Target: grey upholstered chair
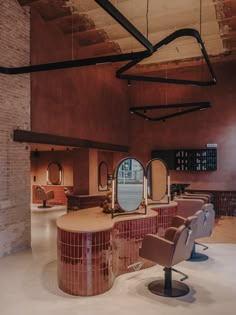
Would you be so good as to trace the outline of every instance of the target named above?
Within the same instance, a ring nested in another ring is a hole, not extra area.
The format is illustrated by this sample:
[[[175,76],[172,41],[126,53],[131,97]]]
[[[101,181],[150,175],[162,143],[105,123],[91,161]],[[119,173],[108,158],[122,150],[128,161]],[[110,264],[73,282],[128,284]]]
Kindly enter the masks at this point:
[[[194,242],[197,229],[197,216],[192,216],[183,222],[185,223],[177,227],[171,227],[166,230],[164,237],[149,234],[145,235],[139,253],[140,257],[156,263],[164,267],[165,275],[164,280],[157,280],[152,282],[147,286],[152,293],[159,295],[171,297],[176,297],[186,295],[189,291],[188,286],[180,281],[172,280],[172,270],[184,275],[182,281],[189,277],[173,268],[173,266],[189,258]]]
[[[193,210],[191,208],[189,211],[191,214],[197,217],[197,229],[195,238],[196,238],[195,242],[194,243],[191,255],[192,256],[188,259],[191,261],[203,261],[208,259],[208,256],[204,254],[196,252],[196,245],[202,245],[204,250],[208,249],[208,247],[196,241],[196,240],[200,238],[209,237],[211,234],[214,226],[215,220],[215,212],[213,208],[213,204],[209,203],[211,204],[204,204],[201,209],[192,214]],[[186,218],[178,215],[173,218],[172,222],[172,226],[177,227],[181,225],[185,222]]]
[[[181,197],[175,197],[174,200],[178,205],[178,212],[177,210],[178,215],[183,217],[186,218],[186,217],[194,215],[198,210],[202,209],[202,207],[207,203],[201,199],[185,199]]]
[[[194,199],[195,198],[206,198],[207,203],[212,203],[213,201],[213,194],[211,193],[205,193],[207,192],[201,193],[195,193],[185,192],[181,195],[183,196],[190,197]]]

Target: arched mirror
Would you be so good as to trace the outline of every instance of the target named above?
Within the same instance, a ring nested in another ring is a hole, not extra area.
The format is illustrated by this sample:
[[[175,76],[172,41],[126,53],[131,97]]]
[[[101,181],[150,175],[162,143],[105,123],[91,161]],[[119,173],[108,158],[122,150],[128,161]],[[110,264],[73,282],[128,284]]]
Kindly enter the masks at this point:
[[[147,196],[149,200],[150,198],[152,203],[153,202],[169,203],[169,172],[166,164],[163,160],[159,159],[153,159],[148,162],[146,169],[147,175]]]
[[[50,162],[47,169],[47,184],[52,185],[61,185],[62,179],[62,169],[61,165],[57,162]]]
[[[115,190],[113,187],[113,198],[115,198],[114,196],[116,193],[116,203],[119,207],[125,214],[132,212],[134,213],[142,209],[142,203],[144,196],[144,168],[140,161],[134,158],[125,158],[118,164],[114,172],[113,177],[115,180]],[[146,214],[146,207],[144,207],[145,212]]]
[[[107,164],[103,161],[101,162],[100,163],[98,169],[98,190],[100,191],[104,191],[108,190],[108,168]]]

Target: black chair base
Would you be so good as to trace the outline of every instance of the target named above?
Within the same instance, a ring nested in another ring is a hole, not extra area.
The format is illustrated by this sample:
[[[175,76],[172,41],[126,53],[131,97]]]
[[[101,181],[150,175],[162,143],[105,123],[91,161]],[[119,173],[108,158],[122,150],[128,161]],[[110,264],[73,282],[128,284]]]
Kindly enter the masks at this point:
[[[196,262],[194,261],[200,262],[208,260],[208,256],[204,254],[196,252],[196,243],[197,245],[201,245],[202,244],[198,243],[195,242],[192,249],[191,255],[189,259],[187,259],[187,261]],[[204,248],[204,250],[208,248],[207,246],[202,245]]]
[[[40,208],[50,208],[53,206],[48,206],[47,204],[47,200],[43,200],[43,205],[37,207]]]
[[[200,262],[208,260],[208,256],[204,254],[200,253],[194,252],[194,254],[189,257],[191,258],[187,259],[187,261],[194,262]]]
[[[174,280],[172,281],[171,282],[171,287],[169,288],[165,288],[165,281],[164,279],[162,280],[156,280],[152,282],[148,285],[148,289],[154,294],[166,297],[178,297],[183,296],[189,293],[190,290],[188,286],[185,284],[179,281]]]
[[[46,209],[47,208],[52,208],[52,206],[48,206],[47,204],[46,206],[40,205],[42,206],[38,206],[38,208]]]

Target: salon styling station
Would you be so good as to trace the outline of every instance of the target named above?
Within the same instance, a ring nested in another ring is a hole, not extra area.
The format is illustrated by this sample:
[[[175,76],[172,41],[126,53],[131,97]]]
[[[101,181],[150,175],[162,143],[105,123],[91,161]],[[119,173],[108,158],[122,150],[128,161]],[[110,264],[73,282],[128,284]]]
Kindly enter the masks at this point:
[[[144,235],[149,234],[158,234],[162,235],[165,230],[170,224],[172,218],[177,212],[177,203],[172,202],[167,205],[162,205],[148,206],[147,210],[147,214],[140,215],[118,216],[113,218],[108,214],[104,214],[100,207],[86,209],[76,212],[72,212],[62,216],[57,220],[58,234],[58,283],[61,290],[72,295],[83,296],[87,296],[100,294],[110,289],[116,277],[120,275],[134,270],[131,266],[140,260],[139,251]],[[150,262],[146,260],[142,268],[146,268],[154,265]]]
[[[95,207],[69,213],[62,216],[57,220],[58,236],[58,284],[60,289],[69,294],[79,296],[88,296],[100,294],[110,289],[117,276],[142,268],[150,267],[154,264],[146,260],[140,265],[139,249],[146,234],[157,234],[162,236],[166,228],[170,227],[172,217],[177,214],[177,203],[169,200],[169,186],[168,171],[165,164],[159,159],[152,160],[147,166],[146,170],[138,160],[131,158],[120,161],[113,174],[112,192],[116,199],[113,198],[111,213],[105,213],[101,207]],[[156,189],[150,183],[155,183],[161,176],[163,185],[155,185]],[[155,202],[153,197],[157,198],[161,197],[161,203]]]

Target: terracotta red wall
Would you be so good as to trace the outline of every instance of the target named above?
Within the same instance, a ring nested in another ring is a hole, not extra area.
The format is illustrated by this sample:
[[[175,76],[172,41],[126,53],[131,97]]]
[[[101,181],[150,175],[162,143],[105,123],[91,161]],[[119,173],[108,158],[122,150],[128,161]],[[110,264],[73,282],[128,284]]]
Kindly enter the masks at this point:
[[[164,122],[152,122],[146,121],[134,115],[131,116],[130,141],[131,154],[142,160],[145,164],[151,157],[151,151],[155,149],[201,148],[205,147],[207,143],[216,143],[218,146],[218,167],[217,171],[211,172],[171,171],[171,176],[172,182],[189,182],[200,181],[217,182],[236,186],[236,169],[235,165],[236,157],[236,143],[235,139],[236,131],[236,75],[236,62],[232,62],[228,64],[215,64],[214,67],[218,81],[216,86],[203,88],[190,86],[172,85],[153,83],[132,82],[132,85],[129,90],[129,95],[132,106],[153,105],[187,102],[206,101],[211,101],[213,106],[209,109],[173,118]],[[185,74],[196,78],[201,76],[201,68],[199,67],[177,73],[168,74],[176,77],[180,76],[184,77]]]
[[[31,183],[37,185],[47,185],[46,174],[49,163],[54,161],[59,163],[62,167],[62,181],[61,185],[66,186],[73,186],[73,163],[75,154],[73,150],[68,151],[45,151],[39,152],[39,154],[35,157],[33,152],[31,158]],[[34,176],[37,178],[34,181]],[[54,187],[54,185],[51,186]]]
[[[41,151],[35,156],[33,151],[31,157],[31,199],[32,203],[38,203],[34,196],[34,193],[36,185],[42,185],[47,190],[53,190],[54,192],[55,198],[49,201],[48,200],[48,204],[53,204],[66,205],[66,197],[64,191],[64,187],[66,187],[72,191],[73,189],[73,165],[76,155],[76,150],[72,150],[68,151]],[[47,185],[46,175],[48,164],[53,161],[58,162],[62,168],[62,181],[61,185]]]
[[[46,204],[49,205],[67,205],[67,198],[64,191],[64,186],[56,186],[46,185],[42,185],[42,187],[44,187],[47,192],[53,190],[54,194],[54,198],[47,201]],[[37,186],[36,185],[32,185],[32,193],[31,191],[32,197],[32,203],[41,203],[42,205],[43,201],[41,200],[37,200],[35,197],[35,190]],[[67,185],[66,188],[68,188],[71,192],[73,189],[73,187]]]
[[[89,66],[85,67],[44,72],[32,74],[32,107],[31,111],[32,121],[32,131],[86,139],[116,144],[127,145],[128,141],[127,135],[129,115],[127,111],[127,82],[116,79],[114,65],[109,65]],[[31,24],[31,64],[52,62],[72,59],[72,44],[70,36],[65,36],[63,41],[62,32],[51,23],[45,23],[32,9]],[[83,57],[83,53],[84,49],[74,44],[74,58]]]
[[[171,172],[172,181],[204,181],[234,184],[236,179],[235,163],[236,157],[236,147],[235,143],[236,125],[235,111],[236,97],[235,89],[236,83],[235,75],[236,63],[232,62],[228,64],[215,64],[214,67],[218,80],[217,86],[203,88],[190,86],[172,85],[154,83],[132,82],[132,86],[128,88],[126,82],[115,78],[115,65],[107,65],[93,66],[32,74],[32,131],[82,138],[117,144],[130,145],[130,154],[146,163],[150,158],[153,149],[204,148],[207,143],[218,143],[218,170],[214,172]],[[62,40],[61,32],[52,25],[46,25],[36,13],[32,11],[32,41],[31,45],[32,57],[32,63],[46,62],[71,59],[72,55],[71,37],[67,36]],[[174,118],[164,122],[147,122],[136,116],[131,116],[128,112],[128,106],[156,105],[168,103],[195,102],[197,101],[211,101],[213,105],[212,109]],[[191,79],[205,79],[206,71],[199,66],[186,69],[179,69],[178,73],[167,71],[161,74],[167,77],[187,77]],[[76,45],[73,51],[75,58],[84,57],[84,50]],[[113,162],[117,159],[115,155]]]
[[[112,152],[100,151],[98,153],[98,167],[101,162],[105,162],[107,164],[108,170],[108,174],[112,174],[113,170],[113,154]]]

